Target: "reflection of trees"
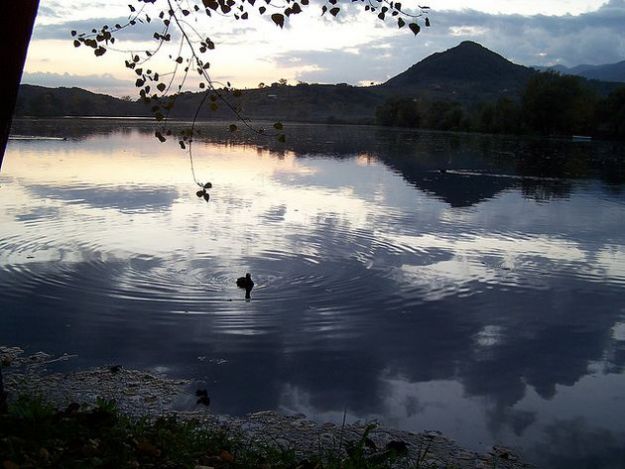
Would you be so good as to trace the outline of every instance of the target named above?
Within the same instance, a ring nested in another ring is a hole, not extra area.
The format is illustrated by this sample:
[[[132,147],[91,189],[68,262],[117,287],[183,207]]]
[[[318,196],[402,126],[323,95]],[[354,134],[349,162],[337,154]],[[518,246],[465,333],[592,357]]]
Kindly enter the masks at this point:
[[[528,199],[533,199],[539,202],[543,202],[555,199],[561,199],[568,198],[573,187],[572,183],[570,181],[562,180],[540,180],[525,178],[521,180],[520,186],[523,196]]]
[[[243,145],[266,150],[275,155],[283,155],[288,151],[300,156],[310,155],[343,158],[361,154],[371,155],[401,173],[406,180],[420,189],[437,196],[454,206],[469,206],[490,198],[505,189],[520,187],[524,194],[540,200],[556,197],[566,197],[573,185],[569,182],[554,182],[543,178],[561,178],[568,179],[599,178],[610,184],[613,191],[625,183],[625,153],[622,146],[611,142],[575,143],[566,141],[438,132],[428,132],[358,126],[288,125],[286,144],[242,132],[230,133],[225,123],[207,123],[201,127],[203,143]],[[129,133],[134,132],[147,136],[153,135],[155,123],[142,121],[87,119],[71,119],[29,120],[14,121],[13,133],[83,139],[95,135],[108,135],[119,132]],[[466,171],[477,174],[472,176],[438,173],[440,169]],[[532,180],[491,177],[485,175],[526,177]],[[172,121],[169,125],[174,130],[188,125]]]

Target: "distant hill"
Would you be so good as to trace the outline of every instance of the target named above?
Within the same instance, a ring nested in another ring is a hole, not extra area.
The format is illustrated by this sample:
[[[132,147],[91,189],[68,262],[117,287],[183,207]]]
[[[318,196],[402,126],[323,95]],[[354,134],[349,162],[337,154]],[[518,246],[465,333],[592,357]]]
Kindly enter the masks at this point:
[[[430,56],[384,83],[381,87],[390,90],[420,92],[441,99],[452,97],[463,102],[487,100],[503,95],[517,95],[535,71],[527,67],[515,64],[475,42],[466,41],[453,48]]]
[[[123,100],[115,97],[91,92],[77,87],[67,88],[63,87],[57,88],[50,88],[39,86],[22,84],[20,88],[15,114],[19,116],[124,116],[147,116],[150,112],[143,106],[137,106],[136,102]]]
[[[373,122],[376,108],[386,99],[385,95],[372,87],[358,87],[345,84],[332,85],[312,84],[299,84],[295,86],[275,85],[267,87],[242,91],[241,97],[230,97],[230,102],[239,109],[244,116],[253,119],[264,119],[307,122],[333,122],[368,123]],[[200,101],[202,95],[198,93],[186,93],[177,100],[171,117],[181,117],[193,115]],[[221,103],[219,110],[214,112],[207,108],[202,110],[199,115],[199,119],[232,118],[232,113]]]
[[[540,70],[553,70],[564,74],[580,76],[588,79],[611,82],[625,83],[625,61],[621,61],[613,64],[597,65],[590,65],[584,64],[569,68],[561,65],[550,67],[534,67]]]
[[[308,122],[328,122],[339,121],[369,123],[373,121],[376,107],[385,100],[385,95],[370,88],[339,85],[302,84],[295,86],[276,85],[258,89],[244,90],[240,97],[229,96],[229,102],[247,118],[284,120]],[[21,84],[15,114],[20,117],[85,116],[119,117],[142,116],[152,116],[150,106],[140,101],[129,101],[106,95],[93,93],[79,88],[51,88]],[[180,119],[192,118],[203,98],[203,93],[185,92],[178,97],[169,117]],[[198,118],[202,120],[235,118],[231,110],[222,103],[218,101],[219,108],[213,112],[207,105],[200,111]]]

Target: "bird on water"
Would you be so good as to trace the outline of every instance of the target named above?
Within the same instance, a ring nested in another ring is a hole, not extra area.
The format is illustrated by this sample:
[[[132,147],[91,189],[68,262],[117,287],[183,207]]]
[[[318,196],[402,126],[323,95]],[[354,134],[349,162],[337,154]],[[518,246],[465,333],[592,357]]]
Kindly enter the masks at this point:
[[[251,297],[250,293],[254,286],[254,283],[251,277],[251,273],[246,273],[246,277],[239,277],[236,282],[237,286],[240,288],[245,289],[246,293],[245,298],[248,302],[251,298]]]
[[[236,282],[237,286],[241,288],[246,288],[244,289],[250,288],[250,289],[254,286],[254,282],[251,278],[251,274],[250,273],[246,273],[245,277],[239,277]]]

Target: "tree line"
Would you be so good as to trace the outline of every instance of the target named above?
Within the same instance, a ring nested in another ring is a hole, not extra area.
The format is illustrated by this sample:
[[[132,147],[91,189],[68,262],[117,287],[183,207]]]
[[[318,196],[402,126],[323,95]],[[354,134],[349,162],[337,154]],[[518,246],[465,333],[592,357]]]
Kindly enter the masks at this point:
[[[396,126],[440,130],[449,130],[509,134],[536,134],[550,136],[561,136],[582,135],[612,139],[625,139],[625,86],[616,89],[606,96],[602,96],[590,86],[586,80],[580,77],[563,75],[551,71],[535,74],[528,82],[518,98],[501,97],[495,101],[469,106],[450,101],[435,101],[429,102],[416,98],[390,98],[376,109],[376,124],[386,126]]]

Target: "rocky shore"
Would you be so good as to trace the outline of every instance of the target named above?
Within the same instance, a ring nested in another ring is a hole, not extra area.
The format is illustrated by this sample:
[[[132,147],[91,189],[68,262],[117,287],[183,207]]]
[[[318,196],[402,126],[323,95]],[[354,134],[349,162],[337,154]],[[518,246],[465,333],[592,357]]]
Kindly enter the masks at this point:
[[[311,421],[302,415],[285,415],[272,411],[256,412],[243,417],[235,417],[212,414],[208,406],[199,404],[191,382],[115,366],[65,373],[52,373],[47,370],[51,363],[72,358],[68,356],[52,357],[43,353],[26,356],[20,348],[0,347],[0,353],[6,390],[10,400],[21,394],[38,396],[62,410],[72,403],[95,405],[99,400],[115,401],[118,409],[126,415],[156,417],[167,415],[175,415],[183,419],[195,419],[201,426],[223,430],[252,444],[261,444],[294,451],[301,459],[311,454],[344,452],[359,443],[371,458],[392,448],[399,449],[403,456],[392,463],[392,467],[429,468],[508,468],[512,469],[532,467],[522,461],[511,451],[502,447],[494,447],[487,453],[481,454],[459,447],[456,443],[437,432],[413,433],[388,428],[369,422],[358,422],[341,425]]]

